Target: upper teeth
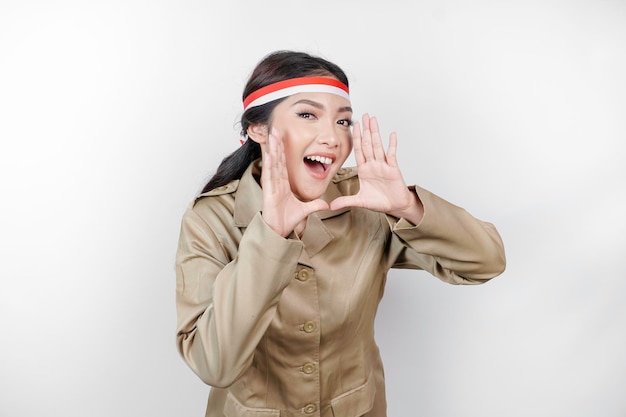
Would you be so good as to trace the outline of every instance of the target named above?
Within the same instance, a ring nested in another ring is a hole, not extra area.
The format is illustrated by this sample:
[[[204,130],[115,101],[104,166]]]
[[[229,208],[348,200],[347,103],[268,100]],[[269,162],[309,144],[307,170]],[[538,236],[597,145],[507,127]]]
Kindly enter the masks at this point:
[[[332,163],[332,159],[327,157],[319,156],[315,155],[317,156],[307,156],[306,159],[319,162],[323,164],[327,165]]]

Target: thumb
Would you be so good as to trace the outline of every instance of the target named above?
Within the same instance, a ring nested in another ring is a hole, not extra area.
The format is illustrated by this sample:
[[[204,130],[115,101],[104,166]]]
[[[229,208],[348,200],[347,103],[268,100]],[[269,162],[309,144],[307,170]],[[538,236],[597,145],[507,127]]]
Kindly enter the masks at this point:
[[[317,199],[309,202],[303,203],[303,209],[305,213],[306,216],[315,212],[327,209],[329,208],[329,206],[327,202],[321,199]]]
[[[333,200],[330,204],[330,210],[337,210],[348,207],[362,207],[361,201],[358,197],[354,196],[342,196]]]

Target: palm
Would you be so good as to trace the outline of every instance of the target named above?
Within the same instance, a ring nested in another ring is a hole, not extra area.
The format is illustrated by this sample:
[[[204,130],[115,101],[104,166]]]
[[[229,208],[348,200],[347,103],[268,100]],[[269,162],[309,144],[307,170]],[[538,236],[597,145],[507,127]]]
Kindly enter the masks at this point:
[[[353,132],[354,150],[358,170],[360,189],[356,195],[340,197],[331,203],[331,208],[336,209],[347,207],[360,207],[387,213],[392,213],[404,210],[413,203],[413,198],[406,185],[396,160],[397,139],[395,133],[390,134],[389,148],[385,154],[377,121],[366,114],[363,117],[363,133],[361,133],[359,123],[355,123]]]
[[[287,236],[295,229],[297,233],[302,231],[307,217],[311,213],[328,208],[328,204],[320,199],[308,202],[301,201],[292,192],[286,168],[284,151],[281,138],[275,130],[268,137],[268,143],[263,148],[263,168],[261,180],[263,192],[263,218],[272,229],[282,236]]]
[[[407,191],[402,175],[397,167],[391,167],[390,165],[376,161],[366,162],[358,166],[358,170],[360,189],[356,196],[360,202],[360,206],[373,210],[381,212],[388,212],[393,210],[395,201]]]

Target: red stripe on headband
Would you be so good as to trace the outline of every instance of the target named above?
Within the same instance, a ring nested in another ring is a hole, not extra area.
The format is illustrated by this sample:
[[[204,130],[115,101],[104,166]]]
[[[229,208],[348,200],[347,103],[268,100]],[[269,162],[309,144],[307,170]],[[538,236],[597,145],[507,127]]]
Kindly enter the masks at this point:
[[[327,85],[339,88],[343,90],[347,93],[349,93],[348,87],[343,83],[337,79],[326,77],[300,77],[298,78],[288,79],[265,86],[253,92],[246,97],[243,102],[244,109],[253,101],[265,95],[287,88],[301,85],[314,84]]]

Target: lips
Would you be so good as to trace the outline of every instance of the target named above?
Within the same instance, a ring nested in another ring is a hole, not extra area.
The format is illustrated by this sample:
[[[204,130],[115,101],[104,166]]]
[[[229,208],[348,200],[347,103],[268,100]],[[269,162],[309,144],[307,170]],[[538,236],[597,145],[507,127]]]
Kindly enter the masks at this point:
[[[316,155],[309,155],[304,158],[304,163],[309,171],[315,178],[322,179],[326,177],[327,173],[331,166],[334,161],[334,156]]]

